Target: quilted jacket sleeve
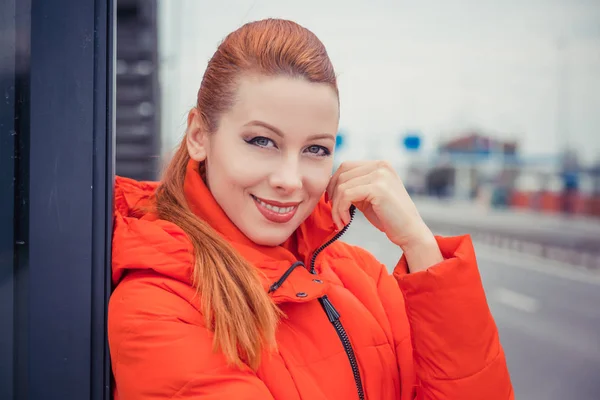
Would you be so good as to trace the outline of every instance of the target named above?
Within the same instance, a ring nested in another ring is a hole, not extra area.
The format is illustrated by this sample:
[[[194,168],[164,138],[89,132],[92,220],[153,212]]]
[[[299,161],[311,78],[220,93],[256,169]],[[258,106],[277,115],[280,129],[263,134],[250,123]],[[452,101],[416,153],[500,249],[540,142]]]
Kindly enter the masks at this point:
[[[379,294],[388,314],[395,338],[401,376],[404,383],[413,382],[410,388],[402,387],[402,400],[414,399],[423,400],[513,400],[514,396],[504,354],[500,343],[497,329],[489,309],[480,277],[472,242],[468,236],[436,238],[445,260],[426,270],[409,275],[405,257],[398,262],[392,277],[380,263],[380,275],[377,281]],[[370,264],[378,263],[371,255]]]
[[[165,278],[153,272],[135,272],[126,277],[118,286],[110,299],[108,325],[109,343],[116,386],[115,400],[190,399],[216,400],[221,399],[274,399],[265,385],[250,369],[241,369],[228,366],[222,354],[215,354],[212,350],[212,334],[205,328],[201,315],[194,306],[178,293],[190,288],[181,282]]]

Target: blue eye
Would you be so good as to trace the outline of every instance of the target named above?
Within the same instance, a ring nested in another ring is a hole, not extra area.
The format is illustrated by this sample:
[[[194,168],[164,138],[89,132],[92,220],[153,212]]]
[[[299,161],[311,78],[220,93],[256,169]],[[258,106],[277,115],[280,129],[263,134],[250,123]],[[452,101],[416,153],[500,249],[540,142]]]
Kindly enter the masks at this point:
[[[322,157],[327,156],[331,154],[329,150],[325,147],[316,145],[310,145],[306,150],[311,154]]]
[[[258,146],[259,147],[275,147],[275,145],[273,141],[272,140],[265,137],[259,136],[257,136],[249,140],[247,140],[247,143]]]

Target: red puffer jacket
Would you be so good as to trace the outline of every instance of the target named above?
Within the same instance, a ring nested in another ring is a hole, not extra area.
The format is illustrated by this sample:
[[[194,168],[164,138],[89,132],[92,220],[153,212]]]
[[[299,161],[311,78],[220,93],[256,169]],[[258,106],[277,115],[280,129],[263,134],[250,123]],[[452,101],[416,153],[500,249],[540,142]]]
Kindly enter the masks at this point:
[[[193,260],[191,243],[180,228],[149,213],[142,215],[131,212],[150,201],[156,185],[118,178],[115,189],[115,219],[113,243],[113,281],[116,287],[109,304],[109,342],[116,387],[115,398],[119,400],[180,399],[218,399],[345,400],[362,398],[372,400],[402,399],[505,400],[514,398],[510,380],[496,327],[486,301],[469,237],[437,238],[445,260],[423,272],[408,275],[405,260],[401,258],[392,276],[372,255],[361,249],[337,241],[329,207],[324,201],[296,232],[295,237],[282,247],[266,248],[253,244],[232,224],[206,188],[194,165],[190,163],[185,183],[186,197],[192,210],[227,238],[238,251],[262,272],[265,288],[287,317],[281,320],[277,332],[278,352],[264,357],[258,371],[228,366],[223,355],[212,351],[212,334],[205,326],[196,292],[191,282]],[[312,266],[317,274],[309,273]]]

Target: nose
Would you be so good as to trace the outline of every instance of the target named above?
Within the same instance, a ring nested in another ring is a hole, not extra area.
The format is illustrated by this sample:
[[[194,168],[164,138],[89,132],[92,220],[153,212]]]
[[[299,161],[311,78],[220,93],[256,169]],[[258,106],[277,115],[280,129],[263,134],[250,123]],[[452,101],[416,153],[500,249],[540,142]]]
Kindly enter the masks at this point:
[[[269,180],[270,185],[282,194],[288,194],[293,192],[302,188],[303,184],[299,166],[299,160],[293,156],[288,158],[282,159],[282,161],[272,173]]]

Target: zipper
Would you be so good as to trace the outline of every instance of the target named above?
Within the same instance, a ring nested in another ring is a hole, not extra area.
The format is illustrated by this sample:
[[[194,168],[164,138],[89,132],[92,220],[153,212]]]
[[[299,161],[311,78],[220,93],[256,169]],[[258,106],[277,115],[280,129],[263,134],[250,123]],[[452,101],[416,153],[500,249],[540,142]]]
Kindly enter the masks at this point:
[[[352,204],[349,210],[350,216],[350,220],[348,224],[332,238],[316,250],[313,254],[310,261],[310,274],[316,274],[315,268],[315,264],[317,256],[329,246],[339,239],[348,229],[354,218],[356,210],[356,207]]]
[[[342,343],[350,363],[354,378],[358,394],[358,398],[361,400],[365,399],[363,386],[357,361],[351,344],[346,331],[340,321],[339,322],[340,315],[326,295],[318,299],[322,306],[330,321],[334,327]]]
[[[339,319],[340,315],[331,302],[326,294],[318,299],[330,322],[333,326],[341,341],[351,366],[357,390],[359,400],[365,400],[364,390],[355,354],[346,331]],[[350,214],[350,222],[344,228],[328,241],[316,250],[313,254],[310,261],[310,274],[316,274],[315,267],[316,258],[319,254],[336,241],[346,232],[354,218],[356,210],[356,206],[352,205],[349,210]]]

